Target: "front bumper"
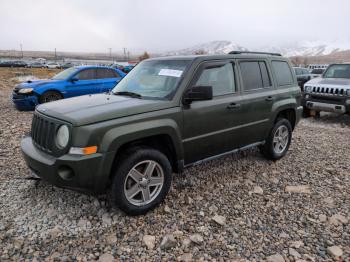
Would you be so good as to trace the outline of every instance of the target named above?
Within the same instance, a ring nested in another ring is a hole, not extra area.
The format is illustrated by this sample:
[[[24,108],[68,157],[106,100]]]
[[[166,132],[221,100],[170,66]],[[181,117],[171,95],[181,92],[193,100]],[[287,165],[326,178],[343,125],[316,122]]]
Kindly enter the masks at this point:
[[[28,166],[37,176],[53,185],[60,187],[74,189],[81,191],[85,191],[93,193],[103,193],[107,187],[112,164],[114,159],[114,152],[104,153],[100,153],[84,156],[66,154],[57,158],[45,153],[34,146],[31,137],[25,137],[21,142],[21,147],[24,158]]]
[[[13,92],[12,97],[12,101],[17,109],[23,111],[30,111],[35,109],[35,107],[38,103],[38,97],[35,95],[34,94],[30,95],[23,95]]]
[[[338,113],[342,113],[342,114],[347,112],[346,106],[344,105],[333,104],[317,102],[309,101],[306,102],[306,107],[311,110],[321,111]]]
[[[339,113],[343,113],[350,112],[350,98],[346,96],[341,96],[331,95],[331,96],[316,94],[305,94],[304,99],[305,103],[305,107],[311,110],[320,111]]]

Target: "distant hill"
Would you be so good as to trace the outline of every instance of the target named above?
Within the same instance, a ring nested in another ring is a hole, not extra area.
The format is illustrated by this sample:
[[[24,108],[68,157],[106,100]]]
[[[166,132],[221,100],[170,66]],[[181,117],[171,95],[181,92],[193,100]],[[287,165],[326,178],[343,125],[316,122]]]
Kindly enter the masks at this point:
[[[187,48],[163,53],[162,55],[166,56],[177,55],[188,55],[204,53],[207,54],[226,54],[231,51],[233,50],[242,51],[248,51],[248,49],[236,44],[229,41],[211,41],[211,42],[200,44]]]
[[[260,51],[278,53],[291,58],[291,60],[297,64],[327,63],[338,62],[350,62],[350,44],[339,43],[335,42],[326,44],[319,42],[310,42],[305,41],[300,43],[289,44],[288,46],[267,46],[251,50],[237,43],[226,41],[213,41],[192,46],[187,48],[159,53],[151,53],[151,57],[181,55],[206,54],[226,54],[233,50],[240,51]],[[72,59],[101,60],[111,60],[110,56],[106,53],[80,52],[56,52],[57,59],[68,58]],[[51,51],[24,51],[23,54],[25,58],[36,58],[40,57],[48,59],[52,59],[55,57],[55,53]],[[10,58],[21,59],[21,52],[17,50],[0,50],[0,58]],[[112,56],[114,60],[123,61],[124,58],[123,54],[117,53],[113,53]],[[135,54],[129,59],[133,60],[138,59],[139,54]]]
[[[295,57],[308,58],[307,60],[311,63],[322,63],[339,62],[350,61],[350,43],[348,47],[345,46],[339,47],[335,43],[327,44],[316,42],[305,42],[293,45],[276,47],[272,46],[249,50],[248,48],[230,41],[214,41],[196,45],[188,48],[161,53],[162,56],[177,55],[209,54],[226,54],[229,52],[234,50],[239,51],[260,51],[278,53],[288,57]]]

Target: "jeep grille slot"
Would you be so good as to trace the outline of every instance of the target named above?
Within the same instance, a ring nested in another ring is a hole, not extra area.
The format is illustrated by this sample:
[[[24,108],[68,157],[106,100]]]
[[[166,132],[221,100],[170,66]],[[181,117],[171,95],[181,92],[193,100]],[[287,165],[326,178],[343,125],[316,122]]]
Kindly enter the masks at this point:
[[[346,90],[343,88],[332,88],[320,87],[314,86],[311,88],[311,92],[314,93],[326,94],[335,95],[345,96],[346,94]]]
[[[55,127],[55,123],[54,123],[35,114],[34,114],[32,122],[32,127],[31,134],[34,145],[38,147],[40,149],[49,153],[51,153],[53,148],[54,139]]]

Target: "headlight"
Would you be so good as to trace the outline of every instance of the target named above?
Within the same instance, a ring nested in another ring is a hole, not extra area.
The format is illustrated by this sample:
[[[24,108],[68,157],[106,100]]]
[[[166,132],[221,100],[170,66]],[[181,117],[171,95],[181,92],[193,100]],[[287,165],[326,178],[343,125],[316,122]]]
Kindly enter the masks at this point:
[[[69,140],[69,130],[67,126],[65,125],[61,125],[58,130],[56,136],[56,140],[57,146],[61,149],[65,148],[68,144]]]
[[[347,95],[350,96],[350,90],[349,88],[346,92]]]
[[[32,92],[33,90],[33,88],[22,88],[24,89],[19,89],[18,93],[23,94],[27,94]]]
[[[307,86],[306,85],[305,90],[307,93],[311,93],[312,91],[312,87],[311,86]]]

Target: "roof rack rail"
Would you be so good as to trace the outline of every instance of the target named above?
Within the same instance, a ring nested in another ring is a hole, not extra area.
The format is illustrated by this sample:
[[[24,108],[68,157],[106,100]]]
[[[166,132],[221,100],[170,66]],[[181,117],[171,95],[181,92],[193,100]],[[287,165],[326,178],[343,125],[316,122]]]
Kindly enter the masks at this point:
[[[265,52],[259,52],[243,51],[232,51],[228,53],[231,54],[261,54],[266,55],[279,56],[283,56],[279,53],[275,53]]]

